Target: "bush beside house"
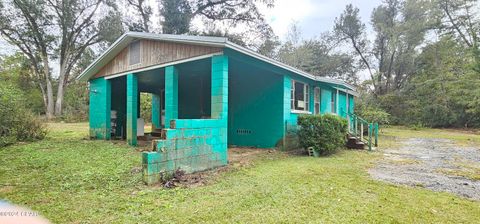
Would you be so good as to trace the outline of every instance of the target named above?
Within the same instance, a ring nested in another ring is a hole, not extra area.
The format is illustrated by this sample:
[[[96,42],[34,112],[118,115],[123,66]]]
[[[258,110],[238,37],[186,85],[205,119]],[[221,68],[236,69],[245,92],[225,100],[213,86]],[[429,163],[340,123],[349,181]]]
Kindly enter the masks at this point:
[[[304,149],[309,149],[307,148],[312,147],[314,151],[318,152],[322,155],[330,154],[345,145],[346,137],[348,129],[347,128],[347,120],[335,115],[326,114],[324,115],[311,115],[299,116],[298,121],[299,128],[298,133],[300,144]]]
[[[44,138],[47,132],[45,125],[25,106],[24,97],[21,91],[11,85],[3,83],[4,84],[0,84],[0,147],[12,144],[18,141],[30,141],[42,139]]]

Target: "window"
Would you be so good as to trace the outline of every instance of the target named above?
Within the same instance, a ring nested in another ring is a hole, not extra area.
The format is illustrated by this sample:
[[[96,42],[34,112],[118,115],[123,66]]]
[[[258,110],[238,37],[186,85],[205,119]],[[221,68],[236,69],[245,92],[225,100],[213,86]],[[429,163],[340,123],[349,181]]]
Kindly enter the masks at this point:
[[[321,95],[320,88],[316,87],[315,89],[314,87],[314,113],[316,114],[320,114],[320,103]]]
[[[337,113],[336,108],[336,93],[334,92],[332,92],[331,97],[331,107],[332,113]]]
[[[303,111],[309,111],[309,87],[307,84],[300,82],[292,80],[291,97],[291,108],[292,110]]]
[[[134,41],[136,42],[132,42],[129,47],[129,65],[135,65],[140,63],[140,50],[141,44],[140,46],[140,41]]]

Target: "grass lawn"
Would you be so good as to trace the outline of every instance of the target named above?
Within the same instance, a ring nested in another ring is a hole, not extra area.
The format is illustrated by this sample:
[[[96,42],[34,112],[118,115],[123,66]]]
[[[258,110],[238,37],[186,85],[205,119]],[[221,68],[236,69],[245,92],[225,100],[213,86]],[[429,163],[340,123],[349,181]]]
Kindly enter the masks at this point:
[[[398,186],[372,180],[365,171],[381,156],[381,152],[353,151],[342,151],[330,157],[316,158],[288,155],[279,152],[261,153],[247,166],[232,165],[230,169],[217,175],[206,185],[202,186],[167,189],[142,185],[139,169],[141,162],[140,154],[126,145],[103,141],[91,141],[86,138],[88,132],[86,123],[76,124],[50,124],[51,132],[46,140],[25,144],[20,144],[0,149],[0,198],[37,210],[47,218],[56,223],[111,223],[194,222],[291,223],[295,222],[360,223],[370,222],[379,223],[477,223],[480,218],[480,203],[463,199],[447,193],[440,193],[422,189]],[[392,134],[407,132],[401,129],[389,128],[381,135],[380,143],[393,144]],[[470,133],[457,133],[460,139],[469,139]],[[429,134],[431,130],[425,130],[421,133]]]

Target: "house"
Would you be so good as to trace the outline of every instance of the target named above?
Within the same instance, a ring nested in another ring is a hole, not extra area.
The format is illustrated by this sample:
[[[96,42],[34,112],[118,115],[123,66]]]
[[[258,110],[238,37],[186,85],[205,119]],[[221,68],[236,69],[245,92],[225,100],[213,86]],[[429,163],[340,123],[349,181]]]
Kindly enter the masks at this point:
[[[235,44],[222,37],[186,36],[130,32],[123,35],[79,76],[80,80],[89,82],[90,94],[90,137],[98,139],[123,138],[132,146],[137,145],[138,137],[143,135],[143,122],[139,112],[140,92],[152,94],[152,152],[143,152],[143,161],[145,181],[149,183],[158,181],[164,171],[173,171],[179,168],[192,172],[211,168],[228,164],[227,155],[228,146],[255,147],[267,148],[284,146],[289,129],[296,126],[297,116],[301,114],[318,114],[333,113],[343,117],[353,111],[355,91],[354,87],[342,81],[312,75],[259,54],[253,51]]]

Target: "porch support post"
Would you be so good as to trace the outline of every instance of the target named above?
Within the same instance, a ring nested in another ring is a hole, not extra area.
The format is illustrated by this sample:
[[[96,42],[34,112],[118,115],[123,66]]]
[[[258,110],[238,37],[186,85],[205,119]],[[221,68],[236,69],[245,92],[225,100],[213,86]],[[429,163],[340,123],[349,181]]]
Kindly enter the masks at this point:
[[[178,71],[176,67],[174,66],[169,66],[165,68],[165,128],[170,128],[170,126],[171,120],[179,118],[178,117]]]
[[[153,130],[161,128],[161,117],[160,113],[161,107],[160,100],[160,96],[156,94],[151,94],[152,96],[152,128]]]
[[[219,55],[217,56],[213,56],[211,62],[211,115],[212,119],[217,119],[218,125],[219,138],[220,142],[213,143],[213,152],[218,153],[220,165],[227,165],[228,161],[228,130],[227,132],[228,124],[228,57],[224,55]]]
[[[137,111],[138,103],[138,82],[136,74],[128,74],[127,77],[127,125],[126,123],[127,129],[127,141],[129,145],[133,146],[137,146],[137,127],[138,109]]]
[[[217,56],[212,56],[212,71],[211,102],[212,100],[211,107],[211,117],[214,119],[225,119],[226,122],[228,111],[228,57],[223,55]]]
[[[110,112],[111,108],[111,81],[104,78],[97,78],[99,79],[90,80],[90,90],[89,94],[90,98],[89,113],[89,118],[90,138],[110,140],[111,135],[111,122],[110,124],[111,114]]]

